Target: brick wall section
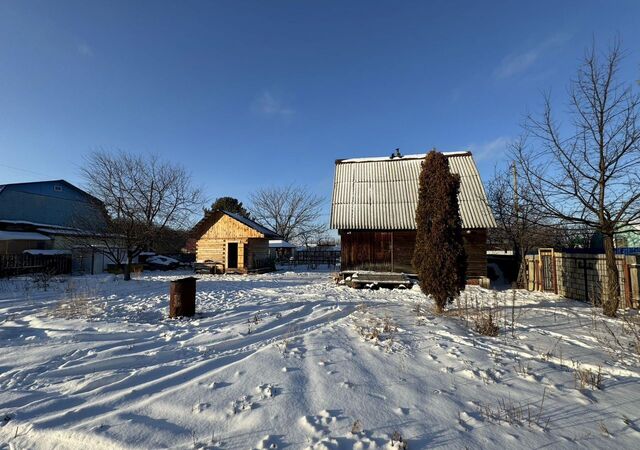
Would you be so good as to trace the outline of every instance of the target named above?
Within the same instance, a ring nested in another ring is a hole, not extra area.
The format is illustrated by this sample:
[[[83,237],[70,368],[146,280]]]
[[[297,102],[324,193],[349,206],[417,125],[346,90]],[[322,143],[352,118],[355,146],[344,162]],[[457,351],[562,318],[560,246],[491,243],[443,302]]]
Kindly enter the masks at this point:
[[[598,303],[606,298],[606,291],[605,287],[607,282],[605,254],[585,254],[563,253],[556,252],[553,257],[556,268],[555,272],[557,293],[562,296],[591,303]],[[617,255],[617,264],[620,278],[621,292],[621,307],[625,307],[629,302],[634,307],[638,307],[640,300],[640,256],[631,256]],[[527,289],[532,290],[542,290],[540,259],[538,255],[528,255],[527,260]],[[628,293],[628,283],[629,279],[631,288]]]

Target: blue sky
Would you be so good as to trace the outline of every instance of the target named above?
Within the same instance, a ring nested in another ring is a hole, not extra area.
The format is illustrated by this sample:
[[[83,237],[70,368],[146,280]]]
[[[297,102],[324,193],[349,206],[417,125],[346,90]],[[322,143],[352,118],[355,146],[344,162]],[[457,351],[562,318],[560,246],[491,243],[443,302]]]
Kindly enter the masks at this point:
[[[605,47],[618,33],[628,54],[620,75],[630,82],[640,79],[640,1],[494,1],[386,1],[234,1],[222,2],[66,1],[1,1],[0,6],[0,183],[62,178],[81,185],[78,168],[84,155],[95,149],[152,152],[185,165],[210,198],[231,194],[245,201],[255,187],[299,183],[329,199],[335,158],[387,155],[398,146],[403,153],[418,153],[435,147],[441,150],[472,150],[485,179],[491,176],[495,164],[503,161],[506,142],[517,135],[525,113],[539,110],[542,92],[550,89],[554,98],[563,99],[569,79],[575,74],[578,61],[593,39]]]

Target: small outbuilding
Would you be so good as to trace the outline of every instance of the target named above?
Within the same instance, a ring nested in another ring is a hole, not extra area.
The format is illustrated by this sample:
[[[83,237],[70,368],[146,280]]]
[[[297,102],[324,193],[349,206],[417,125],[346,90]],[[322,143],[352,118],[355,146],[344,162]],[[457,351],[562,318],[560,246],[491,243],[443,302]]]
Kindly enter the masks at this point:
[[[193,237],[196,241],[196,263],[212,262],[217,263],[224,267],[225,273],[247,273],[264,272],[275,269],[274,260],[269,254],[269,239],[282,239],[275,232],[241,215],[222,210],[217,210],[209,213],[193,228]]]
[[[277,260],[283,261],[294,257],[296,250],[296,246],[282,239],[273,239],[269,241],[269,249],[270,255]]]

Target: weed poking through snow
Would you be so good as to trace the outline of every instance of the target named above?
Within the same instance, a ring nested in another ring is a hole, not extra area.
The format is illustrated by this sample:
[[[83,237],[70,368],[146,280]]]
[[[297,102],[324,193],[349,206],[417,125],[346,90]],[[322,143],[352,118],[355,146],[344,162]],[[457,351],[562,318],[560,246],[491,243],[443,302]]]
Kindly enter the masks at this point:
[[[576,389],[581,389],[589,388],[592,390],[601,390],[602,388],[603,375],[601,366],[598,366],[597,371],[581,367],[578,362],[574,362],[574,384]]]
[[[497,423],[506,423],[510,425],[520,426],[527,425],[528,427],[537,426],[547,431],[550,418],[543,416],[544,410],[544,403],[546,396],[546,388],[545,386],[539,406],[529,403],[524,405],[519,402],[513,401],[510,397],[506,399],[500,399],[496,405],[480,404],[480,413],[484,419]]]
[[[494,321],[493,315],[490,310],[487,314],[483,314],[479,317],[474,320],[474,325],[476,332],[486,336],[494,337],[499,335],[499,327]]]

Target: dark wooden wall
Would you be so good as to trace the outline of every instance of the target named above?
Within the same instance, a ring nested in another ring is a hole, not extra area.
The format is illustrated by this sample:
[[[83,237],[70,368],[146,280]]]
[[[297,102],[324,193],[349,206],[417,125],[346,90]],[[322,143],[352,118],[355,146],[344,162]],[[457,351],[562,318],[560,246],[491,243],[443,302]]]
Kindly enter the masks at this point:
[[[415,273],[411,263],[415,245],[416,231],[366,231],[338,230],[341,237],[341,270],[370,270]],[[487,270],[486,243],[487,234],[485,229],[476,229],[472,230],[464,230],[465,247],[468,259],[467,277],[473,277],[486,276]]]
[[[487,276],[487,233],[486,229],[464,230],[464,243],[467,256],[467,276],[472,277]]]

